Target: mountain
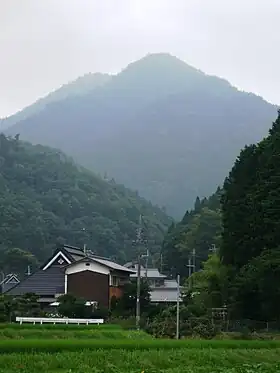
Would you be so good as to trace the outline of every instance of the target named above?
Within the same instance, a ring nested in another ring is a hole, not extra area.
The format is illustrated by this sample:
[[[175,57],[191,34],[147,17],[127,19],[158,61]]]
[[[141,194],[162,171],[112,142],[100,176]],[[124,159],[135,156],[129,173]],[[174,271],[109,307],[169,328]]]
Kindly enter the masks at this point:
[[[192,207],[192,202],[198,195],[202,197],[212,194],[218,184],[222,183],[236,156],[244,145],[262,139],[275,115],[277,108],[254,94],[239,91],[223,79],[207,75],[168,54],[153,54],[131,64],[118,74],[112,77],[105,83],[82,96],[70,97],[47,105],[44,110],[16,123],[6,132],[12,135],[19,133],[22,139],[55,147],[63,150],[84,166],[114,178],[128,187],[139,190],[139,194],[160,206],[165,206],[169,214],[181,219],[186,209]]]
[[[29,117],[35,114],[35,115],[41,112],[48,104],[59,101],[63,100],[69,97],[81,96],[90,92],[96,88],[101,86],[109,81],[111,77],[109,74],[105,74],[97,73],[93,74],[89,73],[67,84],[62,85],[60,88],[52,92],[45,97],[38,100],[33,104],[24,109],[17,113],[7,118],[0,119],[0,129],[2,130],[11,126],[16,123]]]
[[[1,133],[0,141],[0,251],[9,248],[19,248],[32,253],[40,262],[48,256],[56,243],[66,243],[81,247],[85,244],[96,254],[113,258],[122,262],[135,259],[137,249],[134,244],[138,227],[139,213],[143,214],[143,237],[148,240],[148,244],[152,254],[159,251],[164,234],[172,220],[160,209],[138,196],[137,192],[131,191],[113,181],[108,182],[100,178],[91,172],[77,165],[60,151],[52,149],[39,145],[35,146],[30,144],[21,142],[18,138],[8,138]]]

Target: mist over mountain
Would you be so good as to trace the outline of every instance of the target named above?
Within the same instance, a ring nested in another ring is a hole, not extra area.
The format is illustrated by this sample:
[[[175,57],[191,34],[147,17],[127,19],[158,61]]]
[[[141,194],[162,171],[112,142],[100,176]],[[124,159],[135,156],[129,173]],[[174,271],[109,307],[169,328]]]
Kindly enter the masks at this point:
[[[197,195],[201,197],[209,196],[223,180],[240,150],[246,144],[257,142],[263,138],[276,114],[276,107],[257,96],[251,93],[242,92],[233,87],[226,80],[207,75],[168,54],[154,54],[132,63],[115,76],[104,76],[101,84],[97,84],[91,89],[86,89],[79,94],[59,95],[53,100],[46,102],[38,109],[38,105],[42,100],[29,107],[29,112],[22,112],[5,120],[6,133],[13,135],[19,133],[21,139],[61,149],[83,165],[103,175],[105,174],[128,187],[139,191],[139,194],[156,204],[166,207],[168,213],[179,219],[192,204]],[[87,75],[83,79],[87,81]]]
[[[39,145],[35,146],[0,134],[0,203],[1,207],[0,216],[1,221],[0,230],[0,256],[2,260],[3,249],[18,248],[32,252],[39,261],[45,260],[51,253],[56,243],[68,243],[81,247],[85,244],[99,255],[117,258],[120,262],[135,259],[138,247],[134,244],[140,213],[143,217],[143,235],[148,241],[150,250],[152,255],[159,252],[165,232],[172,221],[162,210],[154,206],[136,193],[112,181],[106,181],[101,179],[93,173],[76,164],[68,157],[60,151]]]
[[[16,123],[42,111],[48,104],[59,101],[74,96],[84,95],[99,87],[109,81],[111,77],[109,74],[94,73],[89,73],[80,77],[75,80],[63,85],[59,88],[50,93],[45,97],[38,99],[35,103],[12,115],[7,118],[0,119],[0,128],[4,129],[9,127]]]

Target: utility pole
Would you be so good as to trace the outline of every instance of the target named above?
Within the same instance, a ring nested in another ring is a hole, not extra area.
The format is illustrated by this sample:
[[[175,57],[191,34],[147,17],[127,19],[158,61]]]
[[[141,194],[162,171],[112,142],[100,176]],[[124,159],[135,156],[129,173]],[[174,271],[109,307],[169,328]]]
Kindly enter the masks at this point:
[[[145,276],[147,282],[148,272],[148,266],[149,254],[149,250],[147,249],[146,257],[145,266]]]
[[[191,256],[189,256],[188,261],[188,266],[187,264],[188,270],[188,277],[189,289],[191,288],[191,284],[190,277],[191,279],[192,269],[196,268],[195,267],[195,265],[191,263]],[[192,256],[195,261],[195,252],[194,250]],[[194,253],[194,257],[193,255]]]
[[[136,310],[136,326],[137,330],[140,330],[140,301],[141,281],[141,258],[147,258],[148,254],[148,250],[146,255],[141,254],[141,247],[143,243],[142,230],[142,217],[140,213],[139,219],[139,223],[136,234],[136,243],[139,249],[138,256],[137,279],[137,289]]]
[[[193,264],[193,272],[196,272],[196,249],[194,248],[192,252]]]
[[[139,218],[138,226],[136,234],[136,243],[138,247],[139,251],[138,253],[137,276],[137,290],[136,309],[136,326],[137,330],[140,330],[140,300],[141,280],[141,256],[140,251],[141,253],[142,235],[142,216],[140,213]]]
[[[28,265],[27,270],[27,276],[30,276],[31,274],[31,270],[30,265]]]
[[[137,330],[140,330],[140,299],[141,281],[141,255],[138,255],[137,275],[137,293],[136,310],[136,326]]]
[[[160,257],[160,273],[162,273],[163,267],[163,256],[161,252]]]
[[[3,271],[0,272],[2,276],[2,284],[1,285],[2,289],[2,293],[4,293],[5,283],[5,276]]]
[[[191,257],[189,257],[188,260],[188,265],[187,263],[188,271],[188,277],[191,277],[192,271],[193,273],[192,269],[195,268],[195,265],[191,263]]]
[[[177,306],[176,329],[176,339],[178,340],[180,336],[179,333],[180,315],[180,276],[178,273],[177,278]]]

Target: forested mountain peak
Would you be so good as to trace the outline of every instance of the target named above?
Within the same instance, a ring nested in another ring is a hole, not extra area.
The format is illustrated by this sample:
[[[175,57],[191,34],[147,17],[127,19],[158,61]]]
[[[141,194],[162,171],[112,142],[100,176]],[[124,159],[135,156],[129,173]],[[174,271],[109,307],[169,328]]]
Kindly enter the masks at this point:
[[[56,243],[66,243],[81,247],[85,244],[96,254],[113,258],[122,262],[136,258],[136,248],[134,244],[139,215],[142,214],[145,225],[144,234],[148,241],[152,253],[159,252],[161,244],[165,231],[172,221],[160,208],[155,207],[149,202],[138,196],[137,192],[131,191],[113,181],[107,182],[86,169],[78,166],[68,157],[60,151],[39,145],[34,146],[30,144],[22,142],[17,138],[8,138],[0,133],[0,203],[1,207],[0,216],[0,250],[18,248],[32,252],[38,260],[43,260],[48,257]]]
[[[186,208],[190,208],[196,196],[209,196],[222,181],[241,148],[250,143],[260,141],[266,133],[275,115],[276,108],[254,94],[242,92],[230,85],[226,80],[207,75],[173,56],[159,53],[148,55],[124,68],[119,74],[109,77],[107,81],[82,95],[68,97],[50,104],[44,110],[20,120],[8,129],[7,133],[13,136],[20,132],[21,139],[58,148],[70,155],[79,163],[102,174],[106,173],[112,178],[128,187],[138,191],[143,196],[159,206],[165,206],[169,214],[180,219],[183,215]]]

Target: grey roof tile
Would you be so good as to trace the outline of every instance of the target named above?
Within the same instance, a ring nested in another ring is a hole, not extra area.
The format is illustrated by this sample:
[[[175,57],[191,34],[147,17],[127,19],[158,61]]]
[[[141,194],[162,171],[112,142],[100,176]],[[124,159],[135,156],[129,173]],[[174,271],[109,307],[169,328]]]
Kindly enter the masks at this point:
[[[150,278],[166,278],[166,276],[159,273],[158,269],[154,268],[148,268],[147,270],[147,277]],[[143,277],[145,277],[146,275],[146,269],[142,268],[141,268],[140,272],[140,276]],[[132,271],[135,273],[131,274],[132,279],[133,278],[137,277],[137,271],[135,270]]]
[[[112,269],[129,273],[133,273],[134,271],[130,269],[116,263],[112,261],[105,259],[98,258],[94,257],[89,257],[91,258],[95,261]]]
[[[54,266],[44,271],[40,270],[31,275],[27,277],[14,287],[7,291],[7,294],[12,295],[22,295],[26,293],[31,293],[29,292],[35,293],[41,296],[44,295],[52,295],[64,293],[64,274],[63,269]]]
[[[167,289],[164,288],[160,289],[153,289],[150,293],[151,298],[151,302],[176,302],[177,300],[177,290],[175,289]]]

